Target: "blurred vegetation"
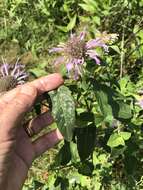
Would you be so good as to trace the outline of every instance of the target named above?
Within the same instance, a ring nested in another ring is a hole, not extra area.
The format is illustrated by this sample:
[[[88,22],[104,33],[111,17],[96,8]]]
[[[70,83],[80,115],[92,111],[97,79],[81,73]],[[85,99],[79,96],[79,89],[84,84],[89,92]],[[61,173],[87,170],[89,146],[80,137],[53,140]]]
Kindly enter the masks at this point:
[[[51,65],[54,57],[48,54],[48,50],[55,45],[62,41],[66,40],[71,32],[77,32],[85,29],[89,31],[91,37],[95,38],[97,31],[103,32],[114,33],[119,34],[119,40],[109,48],[109,54],[104,57],[104,60],[108,65],[107,71],[112,79],[118,81],[122,92],[126,96],[136,98],[138,90],[143,88],[143,10],[143,0],[52,0],[1,0],[0,5],[0,56],[6,58],[8,62],[14,62],[17,57],[20,57],[22,63],[26,64],[31,76],[38,77],[46,74],[52,72]],[[79,155],[76,155],[76,148],[73,142],[70,146],[73,151],[72,156],[72,162],[67,165],[58,160],[58,153],[63,144],[62,143],[52,150],[42,156],[34,162],[23,190],[56,190],[60,189],[79,190],[79,189],[86,190],[139,190],[143,189],[143,139],[142,126],[143,120],[142,115],[142,111],[138,106],[134,110],[134,117],[130,123],[128,123],[127,130],[132,134],[131,138],[127,137],[128,140],[123,147],[118,141],[116,146],[112,140],[108,141],[113,129],[101,126],[97,127],[96,141],[96,145],[92,158],[93,162],[86,162],[80,167]],[[101,77],[105,80],[107,76],[103,76],[105,69],[99,72]]]

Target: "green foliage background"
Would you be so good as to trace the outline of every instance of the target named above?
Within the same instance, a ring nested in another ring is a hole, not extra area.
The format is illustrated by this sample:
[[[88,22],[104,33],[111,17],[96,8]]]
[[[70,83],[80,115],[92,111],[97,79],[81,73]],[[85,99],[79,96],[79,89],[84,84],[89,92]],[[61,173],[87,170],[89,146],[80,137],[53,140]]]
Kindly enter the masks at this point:
[[[111,46],[109,54],[104,56],[102,61],[107,65],[102,67],[91,66],[87,67],[87,76],[77,84],[68,82],[66,84],[71,91],[75,102],[77,103],[76,114],[78,127],[76,132],[77,142],[63,142],[54,149],[45,154],[34,162],[23,190],[55,190],[59,189],[108,190],[138,190],[143,189],[143,138],[142,125],[143,121],[141,108],[135,104],[136,100],[140,98],[137,92],[143,87],[143,69],[142,71],[143,59],[143,0],[45,0],[1,0],[0,5],[0,55],[6,58],[8,62],[14,62],[16,57],[20,57],[22,63],[26,65],[32,77],[38,77],[53,72],[51,66],[54,56],[49,55],[48,50],[53,46],[67,39],[71,31],[75,32],[80,31],[84,28],[88,29],[91,37],[95,37],[97,30],[120,34],[117,42]],[[65,93],[65,100],[71,97],[66,95],[71,93],[67,89],[63,89],[62,93]],[[96,80],[91,80],[89,75],[94,76]]]

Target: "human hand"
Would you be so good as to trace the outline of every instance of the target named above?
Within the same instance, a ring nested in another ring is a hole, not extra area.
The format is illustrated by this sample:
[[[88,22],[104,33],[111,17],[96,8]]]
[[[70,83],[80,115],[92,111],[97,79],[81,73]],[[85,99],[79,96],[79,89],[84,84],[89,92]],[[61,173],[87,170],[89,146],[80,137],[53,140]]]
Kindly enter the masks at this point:
[[[36,141],[32,142],[30,138],[25,131],[22,125],[22,121],[26,112],[30,110],[38,96],[48,91],[52,90],[56,88],[63,83],[63,80],[59,74],[53,74],[46,77],[43,77],[34,81],[18,87],[8,92],[1,97],[0,98],[0,159],[0,190],[18,190],[22,189],[22,186],[27,176],[28,171],[34,159],[39,156],[47,150],[52,147],[61,140],[62,140],[62,136],[58,130],[55,130],[37,139]],[[49,112],[47,112],[34,119],[30,122],[30,126],[35,134],[39,133],[42,129],[53,122],[53,120]]]

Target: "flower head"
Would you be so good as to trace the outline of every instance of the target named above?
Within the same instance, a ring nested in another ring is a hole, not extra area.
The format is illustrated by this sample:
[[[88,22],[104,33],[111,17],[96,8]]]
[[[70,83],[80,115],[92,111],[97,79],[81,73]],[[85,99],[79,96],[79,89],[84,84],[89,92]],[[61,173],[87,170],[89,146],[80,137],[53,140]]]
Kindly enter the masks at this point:
[[[17,62],[14,64],[10,64],[6,63],[6,62],[3,58],[3,63],[0,67],[0,78],[1,84],[0,91],[2,91],[2,88],[6,91],[11,89],[17,86],[18,85],[19,85],[23,84],[28,76],[28,75],[25,71],[25,66],[21,64],[18,63],[18,59]]]
[[[55,47],[50,50],[50,54],[52,52],[62,53],[60,54],[62,55],[55,60],[55,64],[58,64],[65,63],[67,70],[69,74],[74,73],[74,76],[76,80],[82,73],[82,67],[85,61],[85,59],[89,57],[89,58],[94,60],[97,65],[100,65],[100,61],[99,56],[96,50],[97,47],[101,47],[102,48],[107,52],[108,52],[108,47],[106,44],[114,37],[110,34],[109,36],[106,32],[106,35],[100,36],[95,39],[92,39],[86,42],[85,38],[86,34],[85,32],[81,32],[79,36],[75,35],[76,34],[71,34],[70,38],[66,43],[62,43]]]

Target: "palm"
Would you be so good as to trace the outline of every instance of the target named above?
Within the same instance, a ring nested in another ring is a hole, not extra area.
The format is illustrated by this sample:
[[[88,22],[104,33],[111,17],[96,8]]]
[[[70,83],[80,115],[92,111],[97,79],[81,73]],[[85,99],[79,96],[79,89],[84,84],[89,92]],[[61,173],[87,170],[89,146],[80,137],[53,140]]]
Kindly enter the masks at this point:
[[[15,184],[19,182],[17,181],[22,181],[24,182],[28,172],[29,168],[31,165],[33,160],[37,157],[43,153],[51,147],[53,147],[55,143],[59,141],[62,137],[59,132],[58,130],[53,131],[42,136],[35,141],[32,142],[32,139],[28,136],[23,127],[18,127],[14,135],[14,139],[15,140],[11,141],[11,146],[10,144],[11,149],[7,148],[5,157],[9,157],[9,164],[10,172],[8,172],[8,177],[6,178],[13,179]],[[41,126],[38,125],[39,128],[35,128],[35,132],[41,131],[44,126],[48,126],[46,125],[52,121],[50,120],[41,120],[46,116],[50,114],[48,113],[44,113],[44,114],[38,117],[39,120],[40,117],[41,122]],[[8,140],[7,138],[6,143],[7,145]],[[37,119],[32,120],[34,121],[38,120]],[[8,154],[11,152],[12,152],[12,154]]]
[[[11,155],[9,168],[11,168],[11,170],[9,172],[9,179],[13,179],[15,182],[15,178],[16,180],[15,184],[16,183],[19,181],[23,181],[23,183],[28,172],[28,170],[32,162],[35,157],[35,152],[32,144],[30,139],[27,135],[23,128],[21,128],[18,135],[16,139],[16,144],[13,144],[13,146],[14,150],[12,155]]]
[[[26,133],[24,129],[25,128],[21,128],[19,131],[19,133],[17,137],[16,142],[15,154],[17,158],[21,159],[21,160],[23,163],[23,165],[30,167],[30,166],[32,162],[35,157],[35,152],[34,147],[31,140]]]

